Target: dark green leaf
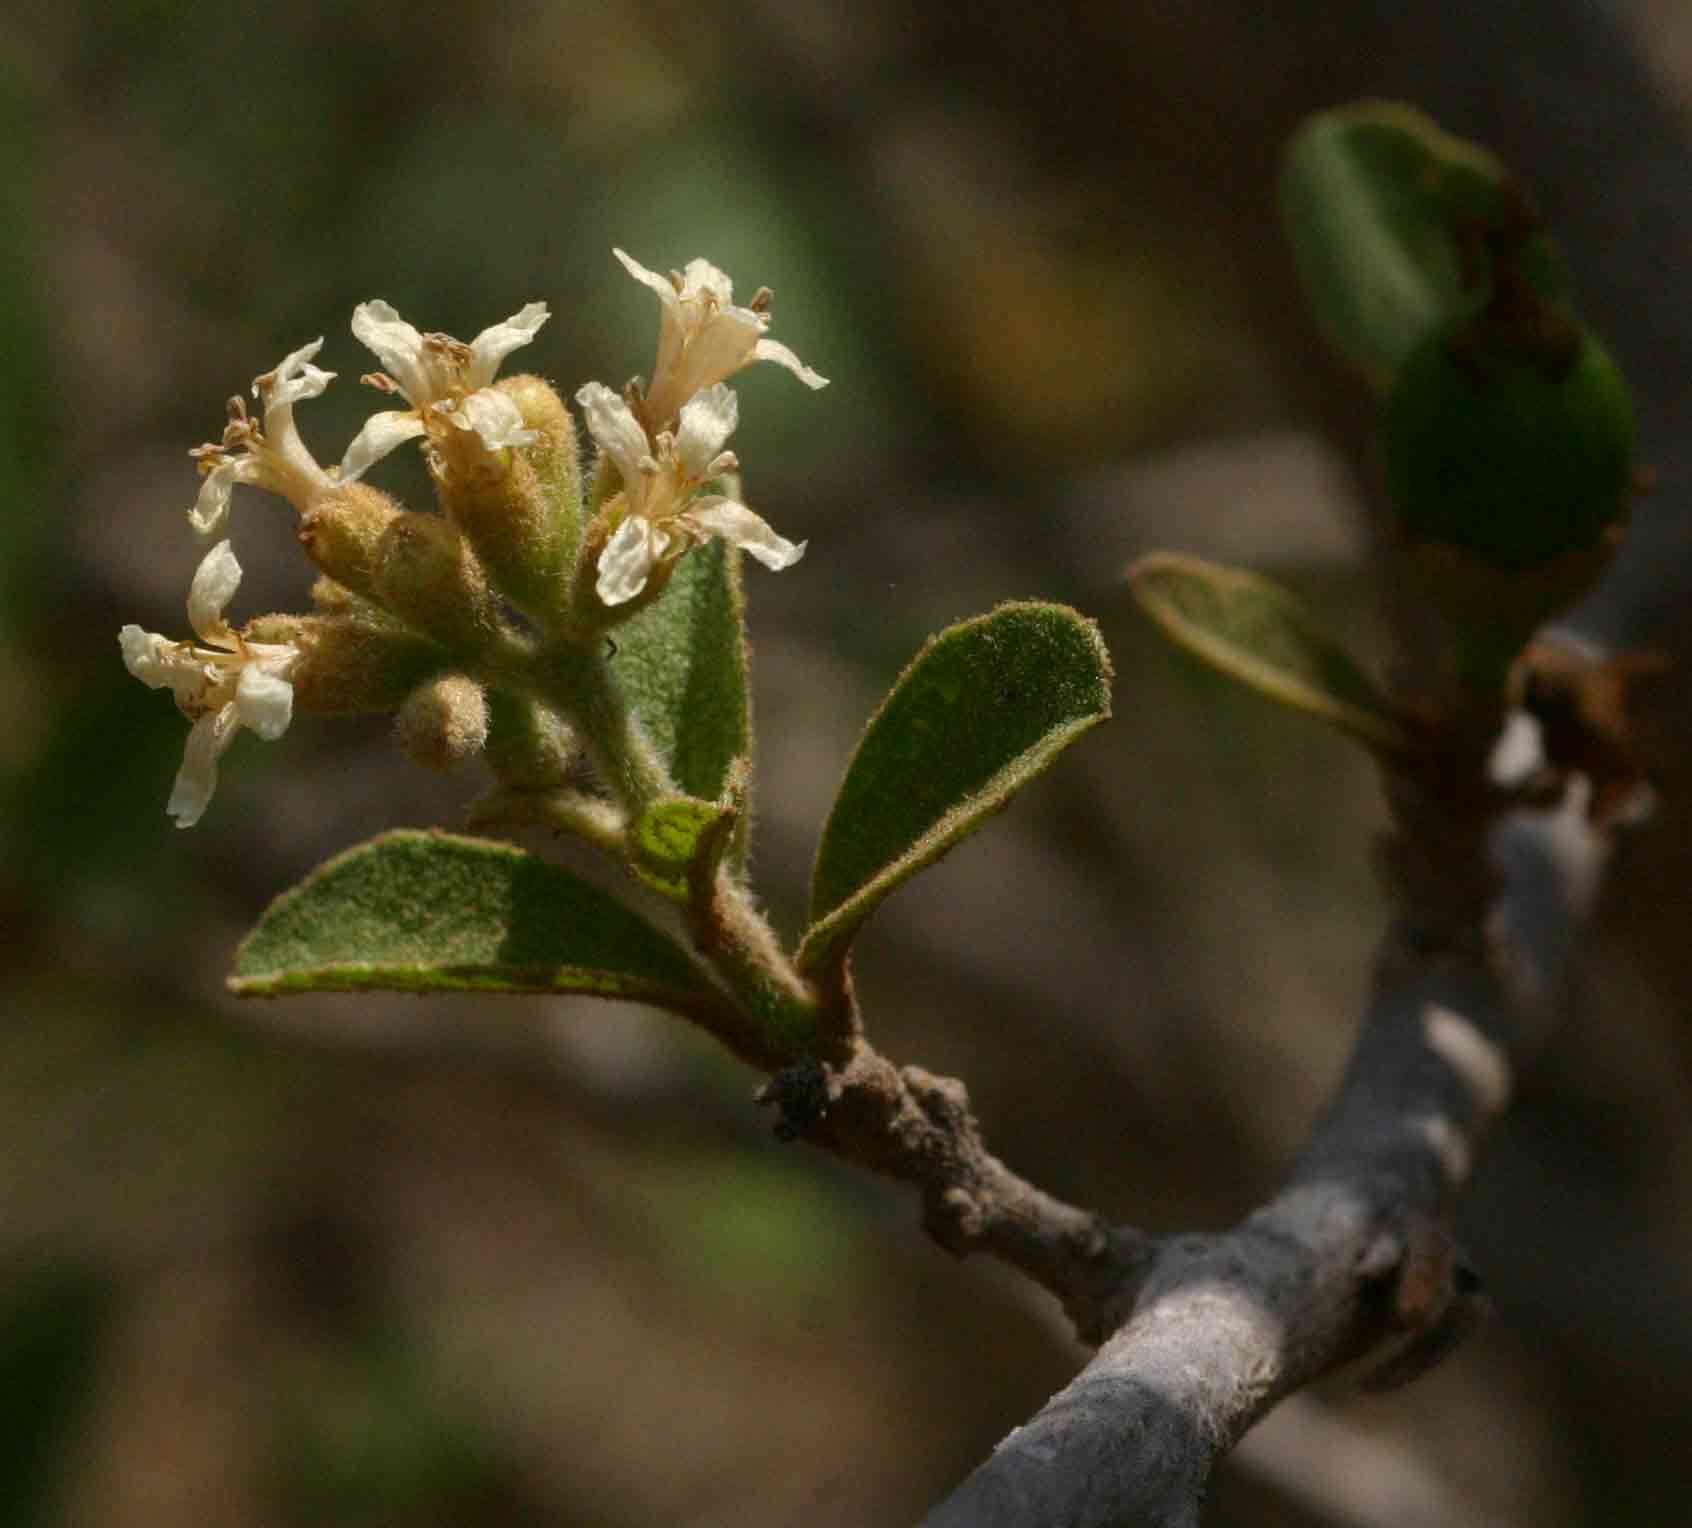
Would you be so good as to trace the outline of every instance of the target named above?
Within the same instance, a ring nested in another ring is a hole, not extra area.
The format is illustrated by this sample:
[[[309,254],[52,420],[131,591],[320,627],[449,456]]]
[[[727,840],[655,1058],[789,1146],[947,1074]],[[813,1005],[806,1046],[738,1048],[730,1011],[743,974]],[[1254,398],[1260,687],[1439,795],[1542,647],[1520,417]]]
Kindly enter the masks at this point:
[[[1445,132],[1423,114],[1407,106],[1373,100],[1318,114],[1308,119],[1288,144],[1279,185],[1282,218],[1307,302],[1329,343],[1383,392],[1415,346],[1439,327],[1480,310],[1492,293],[1488,236],[1531,214],[1504,166],[1487,150]],[[1567,302],[1568,275],[1554,244],[1536,232],[1511,257],[1544,299]]]
[[[663,596],[614,631],[616,653],[610,666],[681,791],[711,801],[723,792],[733,760],[750,752],[750,718],[747,692],[743,597],[740,579],[740,554],[719,541],[711,541],[689,552],[680,561]]]
[[[1109,714],[1110,661],[1094,624],[1063,606],[1008,603],[988,615],[950,628],[926,644],[873,717],[850,765],[822,837],[810,893],[812,924],[799,954],[801,969],[815,971],[842,954],[857,928],[892,890],[945,853],[1047,766],[1069,742]]]
[[[309,990],[577,992],[647,1001],[689,1012],[712,1000],[712,989],[677,945],[602,891],[565,870],[506,844],[440,833],[397,831],[338,855],[273,903],[238,951],[230,987],[241,995],[270,996]]]
[[[1349,655],[1317,623],[1302,602],[1281,587],[1257,575],[1174,553],[1157,553],[1140,560],[1130,572],[1132,591],[1142,607],[1174,641],[1224,672],[1286,706],[1313,714],[1375,747],[1394,749],[1405,746],[1408,738],[1393,706]]]

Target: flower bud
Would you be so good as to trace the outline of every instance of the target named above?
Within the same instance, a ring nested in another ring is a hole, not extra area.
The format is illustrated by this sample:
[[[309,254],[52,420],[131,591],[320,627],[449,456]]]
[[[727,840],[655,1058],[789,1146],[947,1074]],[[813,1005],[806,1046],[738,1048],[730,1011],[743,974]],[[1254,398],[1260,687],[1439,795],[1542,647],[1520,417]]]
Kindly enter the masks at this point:
[[[564,613],[581,521],[579,466],[574,422],[563,402],[543,379],[525,374],[499,382],[494,389],[510,398],[520,410],[524,427],[538,438],[523,448],[486,456],[481,470],[444,476],[439,483],[444,509],[465,534],[500,592],[542,625],[555,625]]]
[[[267,643],[292,642],[300,652],[291,672],[295,709],[301,713],[332,715],[393,711],[421,683],[446,666],[449,657],[438,646],[393,622],[374,621],[343,615],[269,615],[250,622],[245,633],[250,640]]]
[[[297,536],[310,559],[329,577],[355,593],[368,597],[373,596],[378,553],[383,536],[403,511],[389,496],[366,484],[354,482],[327,494],[302,516]]]
[[[488,737],[488,704],[482,687],[463,674],[447,674],[418,687],[404,702],[396,718],[396,735],[403,751],[415,762],[440,771],[448,770],[480,751]]]
[[[500,626],[483,570],[459,531],[442,516],[406,511],[396,517],[383,534],[377,550],[374,588],[377,600],[415,627],[443,644],[471,651],[481,651],[500,638]]]

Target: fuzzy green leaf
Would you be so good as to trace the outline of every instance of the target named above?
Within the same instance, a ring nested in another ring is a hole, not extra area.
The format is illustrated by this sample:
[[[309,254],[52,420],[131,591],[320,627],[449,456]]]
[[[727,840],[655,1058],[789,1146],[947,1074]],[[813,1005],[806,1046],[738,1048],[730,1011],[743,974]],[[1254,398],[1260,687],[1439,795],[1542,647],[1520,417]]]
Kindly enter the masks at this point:
[[[271,996],[318,990],[575,992],[646,1001],[691,1013],[712,1001],[712,990],[679,947],[606,893],[558,867],[503,843],[447,834],[402,830],[383,835],[328,861],[272,903],[238,951],[230,988],[242,996]]]
[[[688,901],[690,872],[701,857],[722,854],[718,826],[733,809],[719,802],[708,802],[689,797],[667,797],[649,806],[632,826],[630,837],[636,856],[636,868],[643,879],[665,895],[682,902]]]
[[[1130,572],[1132,590],[1140,605],[1171,639],[1216,668],[1286,706],[1315,715],[1373,747],[1395,750],[1406,746],[1409,738],[1394,708],[1374,682],[1319,625],[1300,599],[1261,576],[1176,553],[1155,553],[1140,560]]]
[[[1383,393],[1415,345],[1441,326],[1480,310],[1492,292],[1488,237],[1532,214],[1504,165],[1485,149],[1447,133],[1413,107],[1368,100],[1309,117],[1287,146],[1279,184],[1281,215],[1307,302],[1329,343]],[[1535,232],[1511,256],[1543,298],[1565,303],[1570,295],[1567,271],[1553,242]]]
[[[1064,606],[1019,602],[948,629],[925,645],[872,719],[850,763],[821,840],[811,890],[811,923],[798,957],[801,969],[810,973],[841,957],[858,927],[891,891],[944,854],[1052,762],[1067,744],[1109,714],[1111,664],[1095,625]]]
[[[610,665],[640,722],[664,759],[677,786],[688,795],[712,801],[722,793],[734,760],[750,753],[750,727],[740,554],[719,540],[695,548],[679,561],[664,595],[614,631],[616,651]]]

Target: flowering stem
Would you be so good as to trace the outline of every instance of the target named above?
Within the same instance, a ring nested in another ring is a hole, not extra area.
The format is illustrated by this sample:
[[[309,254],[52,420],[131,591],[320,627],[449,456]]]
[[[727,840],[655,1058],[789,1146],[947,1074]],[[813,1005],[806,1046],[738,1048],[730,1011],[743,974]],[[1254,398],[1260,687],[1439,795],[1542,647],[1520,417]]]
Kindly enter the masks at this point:
[[[603,780],[630,814],[635,815],[658,798],[677,790],[651,743],[638,725],[600,652],[564,641],[548,644],[535,657],[531,681],[535,693],[574,722]]]
[[[714,855],[690,889],[688,903],[695,946],[732,996],[747,1025],[733,1036],[723,1036],[733,1049],[760,1065],[774,1070],[813,1055],[817,1040],[817,996],[797,973],[749,893]],[[632,712],[596,644],[592,646],[559,640],[540,648],[526,663],[504,668],[500,676],[570,719],[606,785],[630,820],[661,798],[680,793]],[[622,861],[629,852],[619,832],[613,842],[602,830],[582,835]]]

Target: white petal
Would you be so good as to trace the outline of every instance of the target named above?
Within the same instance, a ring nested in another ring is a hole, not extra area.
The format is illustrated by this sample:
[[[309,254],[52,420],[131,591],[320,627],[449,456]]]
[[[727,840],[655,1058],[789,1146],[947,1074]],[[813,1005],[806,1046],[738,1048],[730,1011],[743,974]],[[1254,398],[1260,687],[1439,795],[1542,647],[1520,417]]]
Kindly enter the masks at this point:
[[[668,277],[643,266],[619,248],[613,248],[613,254],[631,276],[654,291],[667,308],[674,307],[679,301],[678,294]]]
[[[166,809],[180,829],[193,826],[203,814],[215,791],[219,758],[237,731],[235,709],[232,704],[197,720],[190,731],[182,765],[176,778]]]
[[[474,431],[489,450],[533,444],[539,438],[538,433],[525,427],[520,408],[510,396],[491,388],[483,388],[465,397],[456,408],[446,411],[446,416],[459,428]]]
[[[641,425],[634,416],[625,399],[602,383],[589,382],[578,390],[575,401],[583,408],[590,433],[601,449],[615,462],[622,474],[625,485],[632,487],[640,479],[640,463],[651,455],[651,446]]]
[[[808,387],[819,389],[828,385],[828,380],[801,362],[795,353],[785,345],[769,339],[759,339],[754,349],[754,360],[771,361],[786,368]]]
[[[695,389],[723,380],[749,363],[755,356],[757,344],[768,323],[767,317],[742,308],[725,307],[696,332],[686,353],[685,370]]]
[[[228,518],[233,486],[239,482],[252,482],[259,476],[260,468],[256,458],[244,455],[225,460],[205,476],[193,507],[188,512],[188,519],[193,529],[201,536],[209,538],[222,530]]]
[[[347,449],[340,467],[340,482],[356,481],[371,467],[404,442],[425,434],[425,427],[416,410],[379,412],[371,417]]]
[[[229,634],[222,614],[239,585],[242,573],[229,541],[223,539],[208,551],[194,574],[188,598],[188,615],[191,628],[207,643],[220,646],[227,645]]]
[[[129,673],[151,688],[166,688],[172,686],[174,669],[167,656],[176,646],[161,635],[146,632],[137,625],[131,624],[123,627],[120,633],[120,645],[125,665]]]
[[[282,735],[291,720],[293,689],[288,679],[270,670],[266,664],[251,662],[243,666],[236,689],[235,704],[240,724],[250,729],[265,741],[274,741]]]
[[[325,341],[320,337],[288,355],[270,372],[254,380],[253,393],[264,401],[266,412],[279,407],[289,407],[302,399],[320,396],[336,374],[327,372],[309,364]]]
[[[408,400],[418,404],[427,396],[428,386],[422,360],[423,337],[417,329],[402,319],[395,309],[384,300],[374,300],[357,305],[351,323],[353,334],[377,356],[386,372],[398,383]]]
[[[725,307],[732,302],[732,283],[729,277],[721,270],[702,258],[696,258],[688,263],[682,274],[684,283],[683,298],[694,298],[700,295],[708,294]]]
[[[216,688],[218,680],[214,665],[208,662],[209,654],[197,653],[186,644],[172,641],[134,626],[126,626],[119,636],[125,663],[132,676],[154,689],[170,689],[180,709],[196,716],[206,709],[207,696]]]
[[[738,420],[738,402],[733,389],[719,383],[697,394],[681,408],[675,450],[689,478],[696,479],[704,475],[736,427]]]
[[[760,517],[743,504],[720,496],[707,496],[690,505],[683,517],[710,535],[715,535],[746,552],[768,568],[779,570],[792,566],[804,555],[807,543],[794,544],[779,535]]]
[[[669,539],[643,518],[631,515],[613,534],[599,556],[596,591],[603,604],[613,606],[627,602],[644,590],[649,574]]]
[[[529,343],[550,315],[544,302],[531,302],[502,323],[490,327],[481,332],[471,344],[472,356],[466,380],[469,387],[482,388],[492,380],[504,358],[514,350]]]

